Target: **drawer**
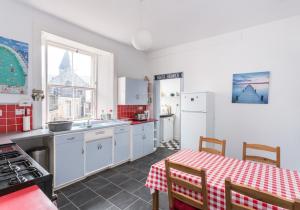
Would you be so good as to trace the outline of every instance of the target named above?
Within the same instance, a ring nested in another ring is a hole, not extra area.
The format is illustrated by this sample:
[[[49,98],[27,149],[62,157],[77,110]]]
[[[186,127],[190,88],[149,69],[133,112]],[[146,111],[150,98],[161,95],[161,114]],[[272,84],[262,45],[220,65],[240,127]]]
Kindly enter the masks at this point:
[[[91,141],[97,139],[108,138],[113,136],[113,128],[110,128],[106,129],[100,129],[86,132],[85,135],[85,141]]]
[[[122,126],[118,127],[115,127],[114,130],[115,135],[116,134],[120,133],[129,132],[129,126]]]
[[[69,143],[73,142],[82,141],[83,141],[83,135],[84,137],[83,133],[72,133],[74,134],[58,135],[54,137],[55,139],[55,144],[57,145]]]

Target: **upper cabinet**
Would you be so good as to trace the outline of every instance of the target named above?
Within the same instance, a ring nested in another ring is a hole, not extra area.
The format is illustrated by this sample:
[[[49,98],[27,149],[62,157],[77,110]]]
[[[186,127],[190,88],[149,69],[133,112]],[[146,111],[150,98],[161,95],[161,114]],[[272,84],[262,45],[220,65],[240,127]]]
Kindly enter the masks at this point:
[[[133,79],[125,77],[120,77],[118,80],[118,104],[121,105],[147,105],[148,103],[148,82],[140,79]]]

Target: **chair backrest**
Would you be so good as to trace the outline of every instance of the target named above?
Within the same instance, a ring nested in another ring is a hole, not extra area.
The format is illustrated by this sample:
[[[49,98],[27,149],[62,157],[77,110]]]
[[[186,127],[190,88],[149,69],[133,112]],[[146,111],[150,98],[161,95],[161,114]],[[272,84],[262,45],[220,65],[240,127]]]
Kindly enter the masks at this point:
[[[257,144],[247,144],[245,141],[243,144],[243,160],[249,160],[264,163],[275,165],[278,167],[280,167],[280,147],[273,147],[265,145]],[[274,160],[264,157],[253,155],[247,155],[247,149],[257,150],[264,151],[272,153],[276,153],[276,160]]]
[[[165,162],[167,181],[168,188],[168,192],[169,204],[171,210],[174,206],[173,207],[174,198],[184,203],[194,207],[198,209],[208,209],[207,185],[206,180],[206,174],[205,169],[197,169],[183,165],[182,165],[178,163],[172,162],[167,159],[166,158]],[[197,185],[189,182],[183,179],[176,177],[171,174],[171,172],[172,168],[178,171],[200,177],[201,179],[201,184]],[[200,193],[203,201],[197,200],[189,196],[179,192],[174,191],[173,188],[173,184],[175,184],[184,188],[185,189],[193,191],[197,193]]]
[[[232,202],[232,191],[233,191],[246,196],[275,206],[291,210],[299,210],[300,208],[300,202],[299,200],[291,201],[293,200],[288,200],[284,198],[278,197],[266,192],[261,191],[254,188],[232,183],[229,177],[225,181],[225,188],[226,206],[226,210],[254,210],[254,209],[244,206],[244,205]]]
[[[226,144],[226,140],[220,140],[213,138],[207,138],[202,136],[200,137],[199,146],[199,151],[204,151],[209,153],[216,154],[220,155],[225,156]],[[205,142],[213,144],[221,145],[221,151],[213,148],[203,147],[203,143]]]

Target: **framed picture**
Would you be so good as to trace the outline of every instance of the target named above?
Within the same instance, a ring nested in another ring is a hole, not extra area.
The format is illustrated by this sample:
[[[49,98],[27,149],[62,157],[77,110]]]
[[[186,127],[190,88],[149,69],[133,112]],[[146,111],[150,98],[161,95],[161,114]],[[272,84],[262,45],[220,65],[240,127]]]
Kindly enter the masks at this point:
[[[237,103],[258,104],[268,104],[269,94],[269,84],[270,72],[266,71],[266,72],[245,73],[237,74],[233,74],[232,95],[232,103]]]
[[[0,94],[26,94],[28,86],[28,80],[27,76],[28,72],[28,44],[23,42],[18,41],[6,38],[0,36]]]

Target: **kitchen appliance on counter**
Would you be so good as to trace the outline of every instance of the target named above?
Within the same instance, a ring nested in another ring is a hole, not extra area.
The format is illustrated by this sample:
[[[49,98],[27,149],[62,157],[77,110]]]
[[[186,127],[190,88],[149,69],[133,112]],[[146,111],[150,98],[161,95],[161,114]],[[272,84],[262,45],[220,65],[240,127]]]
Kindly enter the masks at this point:
[[[0,145],[0,196],[34,185],[38,185],[41,190],[47,195],[49,199],[53,200],[52,189],[52,184],[53,176],[46,171],[18,146],[15,143]]]
[[[135,114],[135,120],[140,121],[144,121],[148,119],[148,115],[144,113],[139,113]]]
[[[182,93],[181,96],[181,149],[191,149],[195,151],[198,151],[199,144],[199,140],[200,136],[214,137],[214,102],[213,93],[209,92],[195,92],[191,93]]]

